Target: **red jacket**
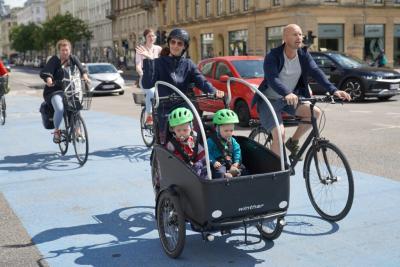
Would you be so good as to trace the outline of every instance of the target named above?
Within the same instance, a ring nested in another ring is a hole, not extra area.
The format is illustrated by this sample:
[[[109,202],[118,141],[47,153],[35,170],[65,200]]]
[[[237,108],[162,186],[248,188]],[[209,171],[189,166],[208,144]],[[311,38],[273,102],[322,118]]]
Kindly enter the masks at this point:
[[[8,73],[8,72],[2,61],[0,59],[0,76],[3,76]]]

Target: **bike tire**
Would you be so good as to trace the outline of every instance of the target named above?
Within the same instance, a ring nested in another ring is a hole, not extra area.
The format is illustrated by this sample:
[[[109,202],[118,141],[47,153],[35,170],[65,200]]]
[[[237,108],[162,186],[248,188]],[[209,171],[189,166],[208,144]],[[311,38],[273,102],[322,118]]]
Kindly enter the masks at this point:
[[[72,134],[72,138],[75,151],[76,158],[77,158],[80,165],[83,166],[86,162],[88,158],[89,148],[89,138],[87,128],[85,123],[83,119],[79,113],[74,115],[73,116],[73,124],[71,130]],[[80,129],[80,135],[77,135],[77,129]]]
[[[1,96],[0,107],[0,124],[3,125],[5,124],[6,120],[6,103],[5,96],[3,95]]]
[[[58,143],[61,154],[61,155],[65,155],[67,153],[70,140],[70,136],[69,131],[70,133],[68,118],[66,114],[64,114],[63,119],[63,120],[60,126],[61,134],[61,139],[59,145]]]
[[[174,195],[168,191],[164,191],[161,195],[158,200],[156,212],[157,212],[157,224],[160,240],[164,251],[169,257],[173,258],[177,258],[182,252],[185,244],[186,232],[185,220],[183,211],[181,206],[179,200],[178,196]]]
[[[269,240],[274,240],[278,238],[281,234],[283,230],[284,225],[281,222],[282,219],[283,221],[283,217],[281,217],[271,221],[267,221],[262,223],[258,223],[256,226],[257,229],[263,238]]]
[[[146,116],[145,107],[143,107],[141,113],[140,120],[141,134],[143,141],[147,147],[151,147],[154,143],[155,139],[153,129],[153,125],[146,125],[145,120],[146,122]]]
[[[266,129],[261,126],[258,126],[251,131],[249,135],[249,139],[251,139],[270,149],[271,149],[272,139],[272,134],[267,131]]]
[[[312,146],[307,154],[304,164],[304,175],[308,196],[314,208],[321,217],[329,221],[338,221],[344,218],[349,212],[353,203],[354,193],[354,182],[351,168],[346,158],[339,148],[330,142],[320,142]]]

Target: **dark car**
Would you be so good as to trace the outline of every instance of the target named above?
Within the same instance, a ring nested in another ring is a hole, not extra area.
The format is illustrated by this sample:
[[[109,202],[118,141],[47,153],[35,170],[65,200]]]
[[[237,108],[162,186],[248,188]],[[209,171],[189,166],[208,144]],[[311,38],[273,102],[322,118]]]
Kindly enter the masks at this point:
[[[354,57],[339,52],[329,51],[324,52],[310,52],[316,63],[328,77],[328,78],[336,87],[349,93],[355,101],[360,101],[370,97],[376,97],[380,100],[387,100],[400,93],[400,74],[392,69],[388,68],[381,68],[371,67],[366,63]],[[310,85],[314,94],[324,94],[325,90],[318,84],[314,80],[310,80]]]

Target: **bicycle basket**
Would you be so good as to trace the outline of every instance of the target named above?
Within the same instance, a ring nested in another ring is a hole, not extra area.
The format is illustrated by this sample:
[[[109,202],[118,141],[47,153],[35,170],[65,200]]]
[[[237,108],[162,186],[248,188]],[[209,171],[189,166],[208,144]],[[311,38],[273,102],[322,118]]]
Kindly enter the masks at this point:
[[[93,93],[90,91],[86,91],[86,89],[83,93],[82,104],[82,109],[85,110],[89,110],[91,106],[92,99]]]
[[[136,92],[132,94],[134,99],[135,104],[142,105],[146,104],[145,103],[145,93],[141,92]]]

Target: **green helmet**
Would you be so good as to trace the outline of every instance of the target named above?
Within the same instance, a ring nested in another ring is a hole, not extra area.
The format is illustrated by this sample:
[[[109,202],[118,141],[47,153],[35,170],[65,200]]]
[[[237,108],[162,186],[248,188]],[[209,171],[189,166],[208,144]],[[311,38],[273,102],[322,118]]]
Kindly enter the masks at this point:
[[[175,126],[190,122],[193,120],[193,116],[192,112],[188,109],[183,107],[181,107],[173,110],[169,115],[169,124],[171,127],[175,127]]]
[[[228,109],[221,109],[216,112],[213,118],[213,123],[217,125],[230,124],[234,124],[239,122],[239,120],[237,115],[235,112]]]

